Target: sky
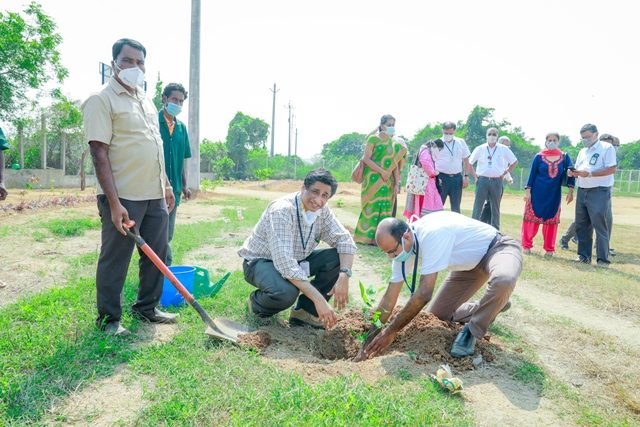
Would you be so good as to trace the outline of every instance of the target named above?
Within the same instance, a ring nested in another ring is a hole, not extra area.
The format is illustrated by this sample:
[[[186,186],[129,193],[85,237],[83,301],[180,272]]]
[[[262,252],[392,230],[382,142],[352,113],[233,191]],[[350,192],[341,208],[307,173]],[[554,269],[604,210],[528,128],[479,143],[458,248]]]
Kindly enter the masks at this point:
[[[639,140],[640,58],[638,47],[636,7],[629,1],[488,0],[430,1],[326,0],[322,1],[262,0],[202,1],[201,28],[200,138],[215,141],[225,139],[230,120],[239,111],[271,124],[273,83],[278,87],[275,112],[275,152],[288,154],[288,104],[293,105],[293,129],[298,128],[298,155],[307,159],[320,152],[323,145],[351,132],[367,133],[376,127],[383,113],[396,116],[396,133],[411,138],[428,123],[464,120],[475,105],[495,108],[494,117],[519,127],[540,146],[546,133],[555,130],[577,142],[581,125],[594,122],[601,132],[615,134],[623,143]],[[140,41],[147,48],[146,75],[151,93],[159,72],[162,82],[181,82],[189,89],[190,0],[110,0],[39,0],[45,12],[55,20],[63,40],[60,51],[69,76],[61,88],[68,97],[82,100],[100,89],[99,62],[111,63],[111,47],[118,38],[129,37]],[[3,0],[0,10],[24,10],[25,1]],[[187,123],[187,107],[178,117]]]

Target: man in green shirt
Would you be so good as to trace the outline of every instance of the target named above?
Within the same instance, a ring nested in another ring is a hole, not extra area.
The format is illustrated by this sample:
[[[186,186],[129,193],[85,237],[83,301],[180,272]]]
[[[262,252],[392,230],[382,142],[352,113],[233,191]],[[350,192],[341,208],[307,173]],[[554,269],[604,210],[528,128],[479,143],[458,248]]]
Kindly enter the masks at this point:
[[[7,140],[1,128],[0,129],[0,201],[5,200],[8,194],[8,193],[4,185],[4,156],[3,151],[10,148]]]
[[[159,128],[163,142],[166,174],[172,186],[175,197],[175,208],[169,213],[168,232],[168,243],[172,241],[175,227],[176,213],[182,195],[186,201],[190,198],[191,193],[186,184],[185,159],[190,158],[191,154],[186,125],[175,117],[181,112],[183,104],[187,97],[187,92],[181,83],[170,83],[164,88],[162,98],[163,108],[159,113]],[[167,251],[166,264],[171,266],[173,259],[170,244]]]

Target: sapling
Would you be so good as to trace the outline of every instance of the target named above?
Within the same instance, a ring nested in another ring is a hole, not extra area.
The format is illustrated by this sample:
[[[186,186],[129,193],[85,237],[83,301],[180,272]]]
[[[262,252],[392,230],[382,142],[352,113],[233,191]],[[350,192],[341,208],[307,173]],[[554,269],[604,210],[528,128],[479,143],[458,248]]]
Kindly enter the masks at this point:
[[[370,328],[369,330],[363,332],[355,338],[362,343],[366,341],[369,335],[372,331],[380,329],[383,326],[381,320],[380,321],[381,312],[377,310],[371,313],[376,301],[370,298],[376,295],[376,291],[371,285],[366,289],[364,285],[360,280],[359,285],[361,297],[365,306],[363,309],[363,313],[365,317],[371,314],[371,324],[375,329]]]

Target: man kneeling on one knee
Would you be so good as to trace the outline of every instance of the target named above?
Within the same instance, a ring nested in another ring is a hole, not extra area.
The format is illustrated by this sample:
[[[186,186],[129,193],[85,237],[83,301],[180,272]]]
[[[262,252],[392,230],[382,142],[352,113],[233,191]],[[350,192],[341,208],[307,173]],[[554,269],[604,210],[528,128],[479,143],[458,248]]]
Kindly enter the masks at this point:
[[[522,269],[522,255],[519,243],[489,225],[453,212],[440,211],[430,214],[409,225],[400,219],[388,218],[379,224],[376,234],[376,241],[380,249],[393,259],[391,280],[388,287],[376,310],[381,312],[380,320],[385,324],[391,315],[406,277],[406,270],[413,271],[413,285],[418,274],[416,262],[421,258],[418,288],[404,307],[384,329],[364,348],[364,357],[378,356],[393,341],[397,333],[415,317],[432,298],[438,272],[446,269],[450,271],[440,287],[428,310],[442,320],[467,323],[454,341],[451,350],[452,357],[464,357],[474,354],[476,339],[482,338],[498,314],[510,307],[509,299]],[[484,296],[478,302],[467,302],[486,282],[487,286]],[[404,267],[412,262],[414,268]]]
[[[296,307],[291,310],[290,324],[304,324],[319,328],[331,328],[338,320],[328,301],[334,295],[334,307],[342,310],[348,301],[349,280],[356,247],[349,233],[339,222],[326,203],[337,191],[337,182],[330,172],[322,168],[311,171],[305,178],[300,191],[271,202],[238,254],[244,259],[243,266],[245,280],[258,288],[250,294],[248,302],[250,313],[261,318],[267,318],[289,308],[297,301]],[[331,248],[315,250],[320,241],[326,242]]]

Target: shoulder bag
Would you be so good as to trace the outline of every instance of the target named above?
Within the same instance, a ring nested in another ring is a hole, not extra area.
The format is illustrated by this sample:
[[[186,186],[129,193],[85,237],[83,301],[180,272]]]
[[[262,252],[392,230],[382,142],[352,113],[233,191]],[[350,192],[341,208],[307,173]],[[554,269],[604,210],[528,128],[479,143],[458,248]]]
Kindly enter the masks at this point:
[[[421,148],[416,155],[414,163],[411,166],[408,173],[406,188],[407,192],[416,195],[424,195],[429,178],[426,172],[422,167],[420,163],[420,154],[425,147],[421,147]]]

